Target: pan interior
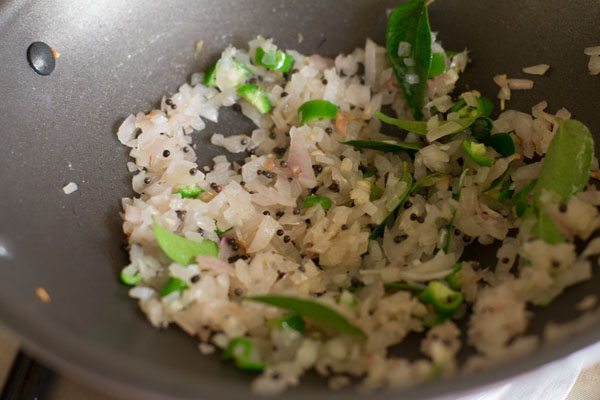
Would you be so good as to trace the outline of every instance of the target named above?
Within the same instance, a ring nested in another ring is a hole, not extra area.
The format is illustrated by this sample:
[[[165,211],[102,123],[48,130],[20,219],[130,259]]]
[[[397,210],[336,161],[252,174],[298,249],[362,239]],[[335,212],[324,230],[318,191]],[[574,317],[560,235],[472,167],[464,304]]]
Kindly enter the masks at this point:
[[[240,46],[257,34],[272,36],[281,47],[331,56],[363,45],[368,36],[382,43],[387,9],[394,6],[394,1],[209,0],[164,2],[89,0],[53,0],[45,2],[9,1],[0,2],[0,57],[4,69],[0,77],[0,188],[0,320],[21,336],[30,349],[51,363],[97,382],[117,383],[124,391],[163,393],[182,398],[252,396],[248,394],[248,378],[212,357],[199,356],[194,341],[176,329],[152,330],[117,279],[118,270],[127,262],[120,225],[120,198],[131,195],[126,150],[115,138],[116,127],[131,112],[150,109],[163,94],[171,93],[193,73],[208,66],[228,43]],[[583,47],[596,45],[600,33],[596,1],[584,0],[572,4],[557,0],[482,2],[475,0],[440,0],[431,6],[431,22],[447,49],[470,48],[472,63],[463,79],[464,84],[494,98],[497,89],[491,79],[497,72],[517,76],[523,66],[548,62],[552,67],[549,75],[537,80],[534,91],[518,93],[509,106],[526,111],[541,100],[547,100],[551,110],[565,107],[599,134],[598,78],[588,75]],[[475,387],[524,371],[574,351],[600,338],[600,328],[594,327],[565,342],[544,349],[527,358],[493,369],[476,377],[460,378],[410,390],[406,397],[415,399]],[[537,333],[548,320],[568,320],[576,315],[574,304],[597,289],[600,279],[596,273],[594,279],[568,290],[557,302],[537,312],[532,328]],[[55,71],[48,77],[37,76],[27,64],[26,51],[31,41],[45,41],[61,53]],[[218,130],[235,134],[248,129],[248,122],[224,112]],[[321,382],[309,379],[305,385],[287,395],[295,399],[317,394],[325,396]],[[208,144],[207,135],[196,135],[201,165],[219,152]],[[45,305],[34,295],[37,287],[46,288],[52,301]],[[81,189],[67,197],[60,188],[73,180]],[[200,58],[193,58],[195,41],[205,42]],[[359,396],[353,393],[327,393],[328,397]]]

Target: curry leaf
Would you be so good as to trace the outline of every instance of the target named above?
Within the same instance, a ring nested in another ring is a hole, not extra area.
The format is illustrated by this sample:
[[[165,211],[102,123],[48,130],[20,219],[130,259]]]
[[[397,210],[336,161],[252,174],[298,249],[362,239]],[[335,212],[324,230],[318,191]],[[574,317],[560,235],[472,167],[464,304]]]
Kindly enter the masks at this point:
[[[538,217],[533,229],[533,235],[551,244],[562,242],[564,238],[550,216],[544,209],[544,201],[566,202],[573,195],[583,190],[589,179],[594,149],[594,142],[590,130],[583,124],[575,120],[567,120],[560,123],[558,130],[551,141],[544,159],[542,163],[542,167],[536,183],[533,189],[533,203],[532,210],[524,218]]]
[[[392,64],[398,82],[404,93],[413,115],[416,120],[422,119],[422,111],[424,104],[428,78],[432,59],[432,36],[429,21],[427,6],[425,0],[410,0],[396,8],[390,15],[387,26],[386,39],[387,54]],[[411,59],[415,62],[405,62],[405,59]],[[407,79],[410,75],[411,79]]]
[[[376,117],[386,124],[395,126],[399,128],[416,134],[423,135],[427,135],[427,123],[423,121],[404,120],[391,117],[382,113],[378,110],[375,114]]]
[[[203,255],[217,257],[219,252],[218,244],[210,240],[205,240],[198,242],[190,240],[175,234],[159,225],[158,223],[154,222],[152,227],[158,243],[163,252],[173,261],[184,266],[191,264],[198,255]]]
[[[534,236],[545,241],[550,244],[555,244],[563,242],[564,238],[554,223],[551,217],[543,210],[539,210],[536,223],[534,226],[533,231]]]
[[[328,306],[316,301],[308,299],[304,299],[286,295],[263,295],[261,296],[254,296],[246,298],[248,300],[263,303],[287,310],[301,315],[324,327],[332,329],[342,333],[347,333],[364,338],[366,337],[365,333],[359,328],[348,321],[348,319],[338,312]]]
[[[565,202],[574,194],[584,189],[589,179],[594,147],[594,140],[588,128],[580,122],[573,120],[567,120],[560,123],[558,130],[550,142],[546,155],[542,163],[542,167],[533,193],[535,202],[539,204],[543,192],[549,192],[560,202]]]
[[[411,192],[415,192],[425,187],[429,187],[434,185],[441,180],[449,178],[447,174],[436,172],[437,173],[432,173],[416,181],[411,188]]]
[[[435,140],[440,137],[453,134],[458,133],[470,127],[480,117],[467,117],[446,121],[440,121],[438,127],[432,129],[431,132],[428,130],[427,123],[423,121],[417,121],[397,119],[386,115],[380,112],[376,112],[376,116],[384,123],[395,126],[407,131],[420,135],[424,135],[433,134],[435,137],[429,141]],[[440,134],[437,132],[443,132]]]
[[[341,142],[344,144],[350,145],[356,148],[361,149],[368,149],[394,153],[406,151],[416,151],[422,148],[423,144],[419,142],[410,143],[404,142],[400,142],[392,140],[385,140],[381,141],[377,140],[349,140],[351,141]]]
[[[428,77],[434,77],[440,75],[445,72],[446,68],[446,57],[444,53],[437,52],[432,54],[430,70],[429,71]]]

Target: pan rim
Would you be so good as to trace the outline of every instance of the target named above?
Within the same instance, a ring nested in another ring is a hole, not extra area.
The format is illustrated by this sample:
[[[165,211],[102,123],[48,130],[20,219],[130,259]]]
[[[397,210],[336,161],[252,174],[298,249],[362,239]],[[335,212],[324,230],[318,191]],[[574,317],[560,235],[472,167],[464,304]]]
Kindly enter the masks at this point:
[[[160,370],[154,369],[156,375],[149,378],[142,359],[133,359],[123,356],[114,349],[93,349],[76,335],[61,330],[56,326],[49,327],[22,317],[15,311],[19,307],[11,307],[7,299],[2,298],[0,302],[0,323],[17,336],[26,350],[49,366],[102,392],[128,398],[183,400],[202,398],[221,398],[227,394],[220,385],[206,385],[206,382],[199,380],[192,384],[186,380],[187,384],[175,392],[164,389],[173,386],[173,382],[164,378],[171,375],[160,373]],[[513,359],[505,363],[474,374],[460,375],[444,381],[442,385],[432,385],[422,384],[404,389],[362,394],[353,391],[355,396],[367,398],[376,396],[380,399],[392,400],[402,396],[415,400],[420,400],[476,393],[531,372],[553,362],[559,362],[572,354],[598,342],[600,327],[592,327],[556,344],[543,345],[536,351],[526,356]],[[325,388],[318,396],[331,399],[346,398],[349,391],[332,391]],[[285,393],[288,400],[298,400],[306,398],[303,394],[292,390]],[[248,399],[264,399],[250,391],[248,386]],[[71,336],[65,339],[65,334]]]

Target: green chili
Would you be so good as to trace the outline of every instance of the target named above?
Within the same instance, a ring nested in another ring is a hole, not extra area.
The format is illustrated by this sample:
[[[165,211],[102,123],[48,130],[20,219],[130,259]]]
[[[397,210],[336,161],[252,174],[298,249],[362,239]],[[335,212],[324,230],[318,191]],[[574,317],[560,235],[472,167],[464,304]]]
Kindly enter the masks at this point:
[[[304,125],[308,123],[316,120],[327,119],[334,119],[336,116],[338,111],[338,107],[334,104],[326,100],[311,100],[304,103],[300,106],[298,110],[300,125]]]
[[[210,87],[216,87],[216,70],[217,64],[216,63],[209,67],[206,71],[202,82],[205,86]]]
[[[490,117],[492,113],[494,108],[492,100],[489,98],[484,96],[480,96],[482,97],[477,98],[477,110],[485,117]]]
[[[237,338],[231,339],[228,345],[222,354],[222,360],[228,360],[233,359],[238,368],[245,371],[256,372],[261,372],[265,369],[265,365],[261,360],[259,355],[255,348],[253,343],[250,339],[243,337],[239,337]]]
[[[282,51],[278,51],[272,50],[267,52],[262,48],[257,48],[255,58],[255,65],[262,66],[268,69],[284,73],[288,73],[292,68],[295,61],[292,56]]]
[[[314,206],[318,204],[324,209],[327,210],[331,208],[333,204],[332,200],[325,196],[314,195],[314,194],[307,197],[304,199],[303,204],[304,208],[309,208]]]
[[[160,291],[160,296],[164,297],[174,292],[181,292],[187,289],[188,285],[180,279],[175,277],[170,277],[163,287]]]
[[[136,274],[133,267],[130,265],[127,266],[121,270],[120,275],[120,279],[123,284],[130,286],[134,286],[139,283],[142,279],[142,277]]]
[[[490,135],[493,127],[493,122],[489,118],[485,117],[478,117],[473,123],[470,128],[471,132],[473,138],[480,142],[482,142],[487,139]]]
[[[438,281],[431,281],[423,292],[419,296],[419,298],[423,303],[431,305],[435,311],[437,316],[444,318],[448,318],[452,317],[462,303],[463,301],[463,295],[458,291],[453,290],[443,283]]]
[[[246,84],[241,86],[237,89],[237,93],[246,100],[258,110],[261,114],[265,114],[271,111],[272,105],[266,92],[257,85],[255,84]]]
[[[180,194],[182,198],[191,198],[195,199],[196,198],[200,195],[206,191],[202,188],[194,184],[190,185],[189,185],[181,187],[173,192]]]
[[[485,145],[478,143],[462,140],[462,146],[465,153],[472,161],[481,166],[491,167],[492,163],[492,159],[486,156],[486,149]]]
[[[462,283],[461,271],[462,267],[462,262],[457,262],[453,267],[453,272],[448,275],[445,279],[451,289],[458,291],[461,289]]]

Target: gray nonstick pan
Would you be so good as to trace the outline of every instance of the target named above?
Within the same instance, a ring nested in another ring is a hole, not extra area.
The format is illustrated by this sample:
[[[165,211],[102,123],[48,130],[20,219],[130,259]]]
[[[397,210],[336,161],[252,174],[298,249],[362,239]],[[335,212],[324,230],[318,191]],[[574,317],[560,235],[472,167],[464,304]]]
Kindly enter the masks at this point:
[[[118,280],[118,272],[127,262],[119,216],[121,198],[131,195],[127,150],[116,140],[116,128],[129,113],[152,108],[163,94],[172,92],[194,72],[206,68],[229,42],[239,46],[257,34],[273,37],[283,48],[295,48],[305,53],[338,54],[362,45],[368,36],[382,44],[387,12],[398,1],[370,0],[176,0],[167,2],[155,0],[51,0],[45,1],[1,0],[0,11],[0,322],[20,337],[28,351],[59,370],[126,398],[213,399],[254,398],[249,389],[250,378],[214,357],[200,356],[196,342],[175,328],[160,331],[152,329]],[[522,111],[545,99],[553,110],[564,106],[600,135],[600,78],[589,75],[583,47],[600,44],[600,2],[596,0],[512,0],[508,1],[438,0],[430,6],[432,26],[448,49],[470,48],[472,62],[461,82],[493,98],[498,90],[491,78],[498,73],[518,74],[523,66],[547,62],[553,67],[547,76],[537,81],[534,91],[520,92],[509,105]],[[546,346],[531,355],[475,375],[441,380],[398,393],[378,392],[378,398],[422,399],[474,390],[543,365],[600,340],[600,325],[595,325],[558,344]],[[537,333],[548,321],[567,321],[580,315],[573,305],[589,294],[599,292],[600,278],[595,268],[593,279],[568,289],[558,301],[537,311],[530,332]],[[27,62],[27,48],[34,41],[44,41],[61,53],[50,76],[38,76]],[[365,397],[357,392],[329,392],[321,379],[308,377],[302,386],[284,395],[288,399]],[[238,132],[251,127],[242,116],[225,111],[221,114],[220,132]],[[202,137],[195,137],[201,164],[219,152]],[[76,181],[80,189],[67,197],[61,189],[67,182]],[[194,58],[194,44],[201,38],[205,44],[200,58]],[[51,298],[49,303],[41,302],[35,289],[44,288]],[[474,252],[473,257],[486,258],[494,255]],[[408,344],[403,352],[415,352]],[[298,32],[305,38],[298,44]]]

